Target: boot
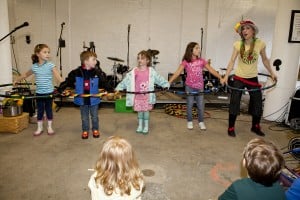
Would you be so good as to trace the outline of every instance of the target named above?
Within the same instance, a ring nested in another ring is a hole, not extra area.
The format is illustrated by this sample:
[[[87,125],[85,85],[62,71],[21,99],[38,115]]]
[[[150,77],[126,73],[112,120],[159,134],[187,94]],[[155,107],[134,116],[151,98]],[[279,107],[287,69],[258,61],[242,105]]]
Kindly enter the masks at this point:
[[[47,132],[48,130],[48,135],[53,135],[55,133],[52,127],[52,120],[48,120],[48,125]]]
[[[147,135],[149,131],[149,120],[144,120],[144,127],[142,133],[145,135]]]
[[[237,117],[237,115],[231,114],[229,114],[229,123],[228,132],[228,136],[232,137],[236,137],[235,128],[234,129],[236,119]]]
[[[259,124],[260,124],[261,117],[259,116],[257,116],[253,115],[252,118],[252,126],[251,131],[255,133],[256,135],[261,136],[265,136],[264,132],[261,131],[261,128]]]
[[[255,124],[257,125],[252,126],[251,131],[255,133],[256,135],[264,137],[262,136],[266,136],[265,135],[264,131],[263,133],[259,124]]]
[[[43,121],[38,121],[37,124],[37,129],[33,134],[34,136],[38,136],[42,134],[43,130]]]
[[[138,133],[142,133],[143,129],[143,119],[138,119],[138,127],[136,131]]]
[[[234,127],[229,127],[228,130],[228,136],[232,137],[236,137],[236,135]]]
[[[136,133],[142,133],[143,127],[143,117],[144,113],[142,112],[138,112],[138,128],[136,129]]]
[[[145,112],[143,114],[144,127],[142,133],[145,135],[147,135],[149,131],[149,120],[150,116],[149,111]]]

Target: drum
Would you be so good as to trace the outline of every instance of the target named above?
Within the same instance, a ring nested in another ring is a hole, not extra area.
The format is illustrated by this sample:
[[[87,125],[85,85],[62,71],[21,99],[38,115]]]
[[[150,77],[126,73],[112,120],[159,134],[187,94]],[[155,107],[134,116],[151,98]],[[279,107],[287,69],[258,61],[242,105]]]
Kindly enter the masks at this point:
[[[107,82],[110,87],[114,89],[120,81],[118,77],[113,75],[108,75],[107,78]]]
[[[129,68],[128,66],[120,64],[118,64],[117,69],[117,73],[119,74],[123,74],[127,72],[128,72]]]

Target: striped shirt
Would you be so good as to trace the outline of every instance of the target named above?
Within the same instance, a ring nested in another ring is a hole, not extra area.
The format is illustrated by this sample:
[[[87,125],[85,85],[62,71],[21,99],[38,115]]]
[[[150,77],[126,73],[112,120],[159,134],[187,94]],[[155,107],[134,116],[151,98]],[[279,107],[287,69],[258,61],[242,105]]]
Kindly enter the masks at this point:
[[[41,65],[40,65],[37,63],[33,64],[32,66],[32,70],[35,76],[36,80],[36,93],[41,94],[45,94],[52,93],[54,89],[53,84],[53,73],[52,71],[55,66],[53,63],[46,61]]]

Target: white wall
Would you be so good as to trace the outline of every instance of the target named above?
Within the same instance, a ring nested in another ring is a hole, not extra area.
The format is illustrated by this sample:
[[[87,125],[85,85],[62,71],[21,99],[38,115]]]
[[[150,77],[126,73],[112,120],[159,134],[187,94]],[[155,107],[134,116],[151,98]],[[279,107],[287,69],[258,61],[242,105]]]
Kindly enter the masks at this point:
[[[28,70],[31,64],[31,55],[33,52],[34,46],[39,43],[45,43],[49,45],[54,57],[56,45],[55,22],[55,0],[25,0],[27,1],[19,0],[8,0],[9,12],[10,29],[11,29],[22,24],[26,21],[29,22],[29,26],[21,29],[14,33],[15,41],[14,47],[15,47],[18,66],[20,71],[24,72]],[[25,35],[30,35],[31,39],[31,43],[27,44],[25,40]],[[13,61],[13,66],[16,66]],[[55,63],[55,56],[54,61]]]
[[[276,72],[278,79],[277,85],[274,89],[267,92],[265,104],[264,109],[264,115],[267,120],[274,121],[283,121],[282,114],[286,113],[286,105],[295,92],[296,81],[298,77],[299,70],[300,54],[300,43],[288,43],[287,40],[289,34],[290,22],[291,10],[300,9],[300,0],[289,0],[287,1],[279,1],[278,9],[276,19],[275,26],[275,30],[273,44],[272,54],[272,58],[278,58],[278,57],[282,60],[282,64],[280,68],[280,71]]]
[[[254,21],[259,29],[259,34],[256,36],[266,42],[266,49],[268,57],[271,57],[272,42],[275,23],[275,19],[278,1],[279,0],[259,0],[261,1],[253,0],[215,0],[209,1],[208,18],[208,27],[207,32],[209,33],[207,37],[207,58],[211,58],[212,64],[215,68],[226,68],[232,53],[234,40],[240,40],[240,36],[235,31],[233,26],[242,19],[250,19]],[[259,72],[266,72],[260,60],[259,63]]]
[[[79,55],[83,48],[83,40],[88,45],[90,41],[94,41],[96,46],[96,52],[99,56],[102,69],[110,75],[113,62],[105,58],[109,56],[116,57],[126,60],[127,56],[127,30],[128,24],[131,24],[130,40],[130,67],[135,66],[137,53],[141,50],[150,48],[159,50],[160,54],[158,55],[160,63],[157,67],[158,71],[167,77],[167,73],[175,71],[183,55],[187,43],[191,41],[200,42],[201,27],[206,28],[207,14],[207,0],[123,0],[90,0],[86,1],[76,0],[66,0],[62,1],[56,0],[15,0],[9,2],[10,10],[10,24],[12,28],[19,24],[28,21],[30,25],[27,29],[22,29],[15,34],[16,38],[17,57],[21,72],[26,71],[30,65],[30,56],[35,44],[42,42],[50,45],[52,52],[52,60],[59,66],[58,58],[56,57],[57,39],[59,36],[61,23],[65,21],[66,25],[63,34],[67,47],[62,50],[62,55],[63,75],[66,75],[73,68],[79,65]],[[33,42],[29,45],[25,43],[25,34],[30,34]]]
[[[1,54],[0,61],[0,67],[1,71],[0,80],[0,84],[4,84],[11,83],[12,81],[12,65],[10,57],[10,37],[6,37],[8,38],[2,40],[0,43],[0,56]],[[8,5],[6,1],[1,1],[0,4],[1,19],[0,30],[0,38],[2,38],[9,33],[9,24],[8,9]],[[0,88],[0,92],[5,89],[6,88]]]
[[[10,23],[11,29],[27,20],[31,25],[15,33],[18,62],[23,73],[30,65],[30,56],[35,44],[42,42],[50,45],[54,62],[59,66],[58,58],[56,57],[57,41],[60,31],[60,24],[65,21],[66,25],[63,34],[67,47],[62,50],[63,75],[65,76],[70,70],[79,65],[79,54],[83,49],[83,40],[88,45],[88,41],[94,41],[96,46],[96,52],[99,56],[102,68],[110,75],[113,63],[105,58],[109,56],[116,57],[126,60],[127,52],[127,26],[131,23],[130,46],[130,64],[132,68],[136,63],[136,54],[143,49],[157,49],[161,52],[158,57],[160,62],[156,69],[166,77],[168,72],[175,71],[184,53],[185,48],[188,42],[193,41],[200,42],[201,28],[204,27],[204,36],[203,57],[212,59],[212,65],[216,68],[225,68],[230,57],[233,42],[239,38],[232,28],[236,22],[240,20],[242,16],[253,19],[257,24],[260,30],[259,36],[267,43],[267,54],[270,56],[276,10],[278,0],[155,0],[89,0],[85,1],[77,0],[14,0],[9,2]],[[29,45],[25,43],[25,34],[30,34],[33,42]]]

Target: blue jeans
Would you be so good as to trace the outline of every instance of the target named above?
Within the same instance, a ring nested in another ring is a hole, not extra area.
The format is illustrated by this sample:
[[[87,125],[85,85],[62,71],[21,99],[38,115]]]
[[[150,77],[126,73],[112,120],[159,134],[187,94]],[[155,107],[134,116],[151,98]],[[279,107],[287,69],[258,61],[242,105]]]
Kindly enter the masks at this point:
[[[37,107],[37,119],[38,121],[42,121],[43,120],[44,112],[46,112],[47,120],[52,120],[53,118],[52,105],[53,99],[51,97],[47,98],[46,97],[44,98],[38,98],[36,99]],[[38,94],[37,92],[36,96],[48,96],[52,94],[53,93],[45,94]]]
[[[192,110],[194,103],[194,101],[196,101],[197,107],[198,118],[198,122],[203,122],[204,120],[204,101],[203,94],[198,94],[200,95],[187,95],[187,121],[189,122],[193,121]],[[186,86],[186,91],[187,93],[192,92],[199,92],[203,90],[197,89],[195,89],[188,86]]]
[[[98,110],[98,104],[96,105],[92,105],[94,106],[88,105],[84,105],[80,106],[81,115],[82,125],[82,131],[88,131],[90,130],[90,126],[89,115],[91,115],[92,126],[92,130],[98,130],[99,128]]]

